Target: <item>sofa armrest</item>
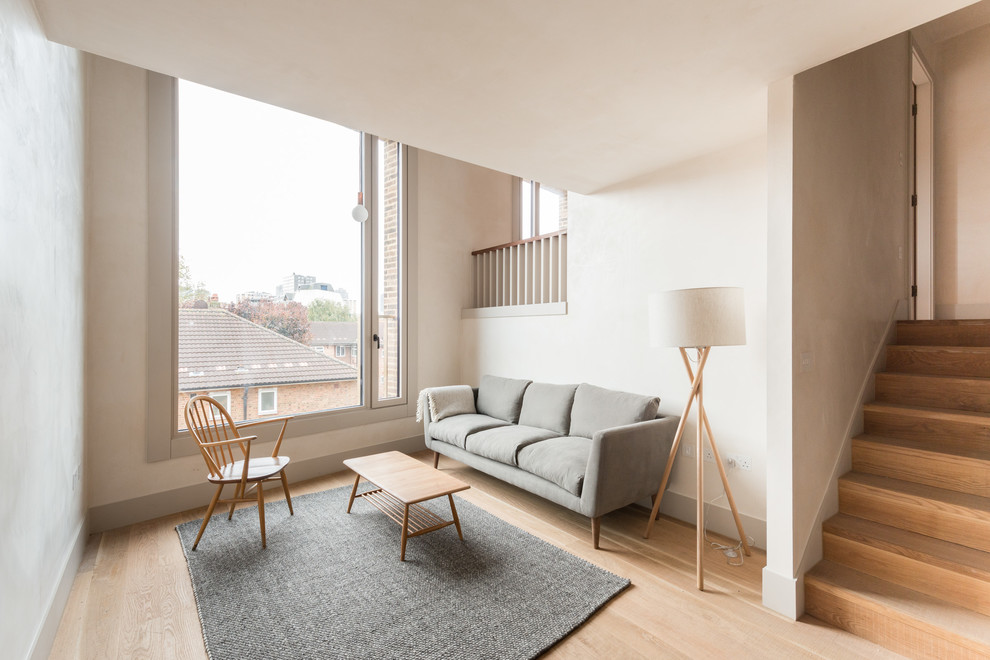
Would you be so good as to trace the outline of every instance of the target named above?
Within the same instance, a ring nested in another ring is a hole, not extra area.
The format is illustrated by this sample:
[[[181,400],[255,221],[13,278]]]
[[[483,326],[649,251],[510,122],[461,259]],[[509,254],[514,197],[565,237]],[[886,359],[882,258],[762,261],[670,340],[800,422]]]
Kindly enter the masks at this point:
[[[659,487],[679,420],[677,416],[668,416],[644,422],[602,430],[594,435],[582,492],[582,508],[585,515],[596,517],[655,494]]]

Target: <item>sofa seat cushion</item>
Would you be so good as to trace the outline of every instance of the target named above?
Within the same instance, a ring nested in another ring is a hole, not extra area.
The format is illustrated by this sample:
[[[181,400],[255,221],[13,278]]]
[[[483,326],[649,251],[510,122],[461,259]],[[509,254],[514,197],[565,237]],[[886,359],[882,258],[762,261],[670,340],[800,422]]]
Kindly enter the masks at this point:
[[[471,453],[513,466],[517,466],[517,456],[520,450],[528,446],[559,435],[558,433],[544,429],[520,425],[514,425],[492,428],[476,432],[467,437],[464,448]]]
[[[570,425],[571,409],[577,385],[563,385],[534,382],[525,390],[519,420],[520,424],[542,428],[555,431],[557,435],[567,435]]]
[[[462,414],[444,418],[443,420],[430,423],[429,430],[430,435],[433,439],[465,449],[465,440],[471,434],[497,427],[508,426],[508,422],[480,414]]]
[[[659,406],[659,398],[629,393],[597,387],[583,382],[576,390],[571,413],[569,435],[591,438],[600,430],[651,420],[656,417]]]
[[[580,497],[592,443],[590,438],[567,436],[548,439],[525,447],[520,450],[517,458],[519,467],[528,472],[552,482],[574,495]]]

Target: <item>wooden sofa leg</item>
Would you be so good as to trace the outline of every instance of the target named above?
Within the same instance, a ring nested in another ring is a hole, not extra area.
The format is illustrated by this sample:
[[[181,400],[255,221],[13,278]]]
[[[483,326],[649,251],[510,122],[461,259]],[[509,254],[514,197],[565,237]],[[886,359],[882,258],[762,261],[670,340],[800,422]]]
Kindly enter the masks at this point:
[[[591,524],[593,541],[593,545],[594,549],[599,549],[600,525],[600,517],[592,517],[591,520]]]
[[[435,469],[439,467],[438,466],[440,455],[438,452],[434,452],[434,459],[433,466]]]

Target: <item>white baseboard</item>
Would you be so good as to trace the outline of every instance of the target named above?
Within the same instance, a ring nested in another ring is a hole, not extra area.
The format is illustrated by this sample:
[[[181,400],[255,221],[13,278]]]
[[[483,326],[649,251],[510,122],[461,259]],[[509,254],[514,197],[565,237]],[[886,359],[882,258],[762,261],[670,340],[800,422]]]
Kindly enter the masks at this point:
[[[792,620],[797,620],[804,612],[804,598],[803,575],[797,578],[781,575],[773,571],[768,567],[763,568],[763,588],[762,601],[764,606]]]
[[[204,481],[203,483],[91,508],[89,512],[90,533],[96,533],[204,506],[209,502],[216,487]],[[394,450],[409,453],[426,449],[421,435],[301,461],[293,461],[288,472],[291,481],[301,481],[334,473],[344,469],[343,460],[358,456]]]
[[[80,566],[88,537],[88,528],[87,521],[84,517],[78,524],[73,541],[66,551],[57,583],[53,587],[44,618],[40,623],[34,637],[33,643],[28,657],[32,660],[43,660],[49,657],[76,575]]]
[[[696,521],[696,499],[668,490],[664,494],[661,504],[661,513],[693,525]],[[738,533],[730,509],[714,505],[710,505],[706,511],[707,526],[709,530],[730,538],[738,538]],[[766,549],[767,541],[766,521],[740,513],[740,519],[747,535],[753,539],[752,545],[762,549]]]

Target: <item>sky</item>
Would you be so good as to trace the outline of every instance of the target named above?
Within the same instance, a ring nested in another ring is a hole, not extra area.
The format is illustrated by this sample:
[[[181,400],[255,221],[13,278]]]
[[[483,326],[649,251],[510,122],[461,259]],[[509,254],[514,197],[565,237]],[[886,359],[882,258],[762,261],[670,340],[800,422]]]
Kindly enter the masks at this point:
[[[179,85],[179,249],[194,282],[201,282],[223,302],[233,301],[237,293],[259,291],[273,293],[281,278],[292,273],[315,276],[318,282],[328,282],[335,288],[345,288],[352,299],[361,295],[361,225],[350,217],[360,188],[360,133],[325,121],[182,80]]]

